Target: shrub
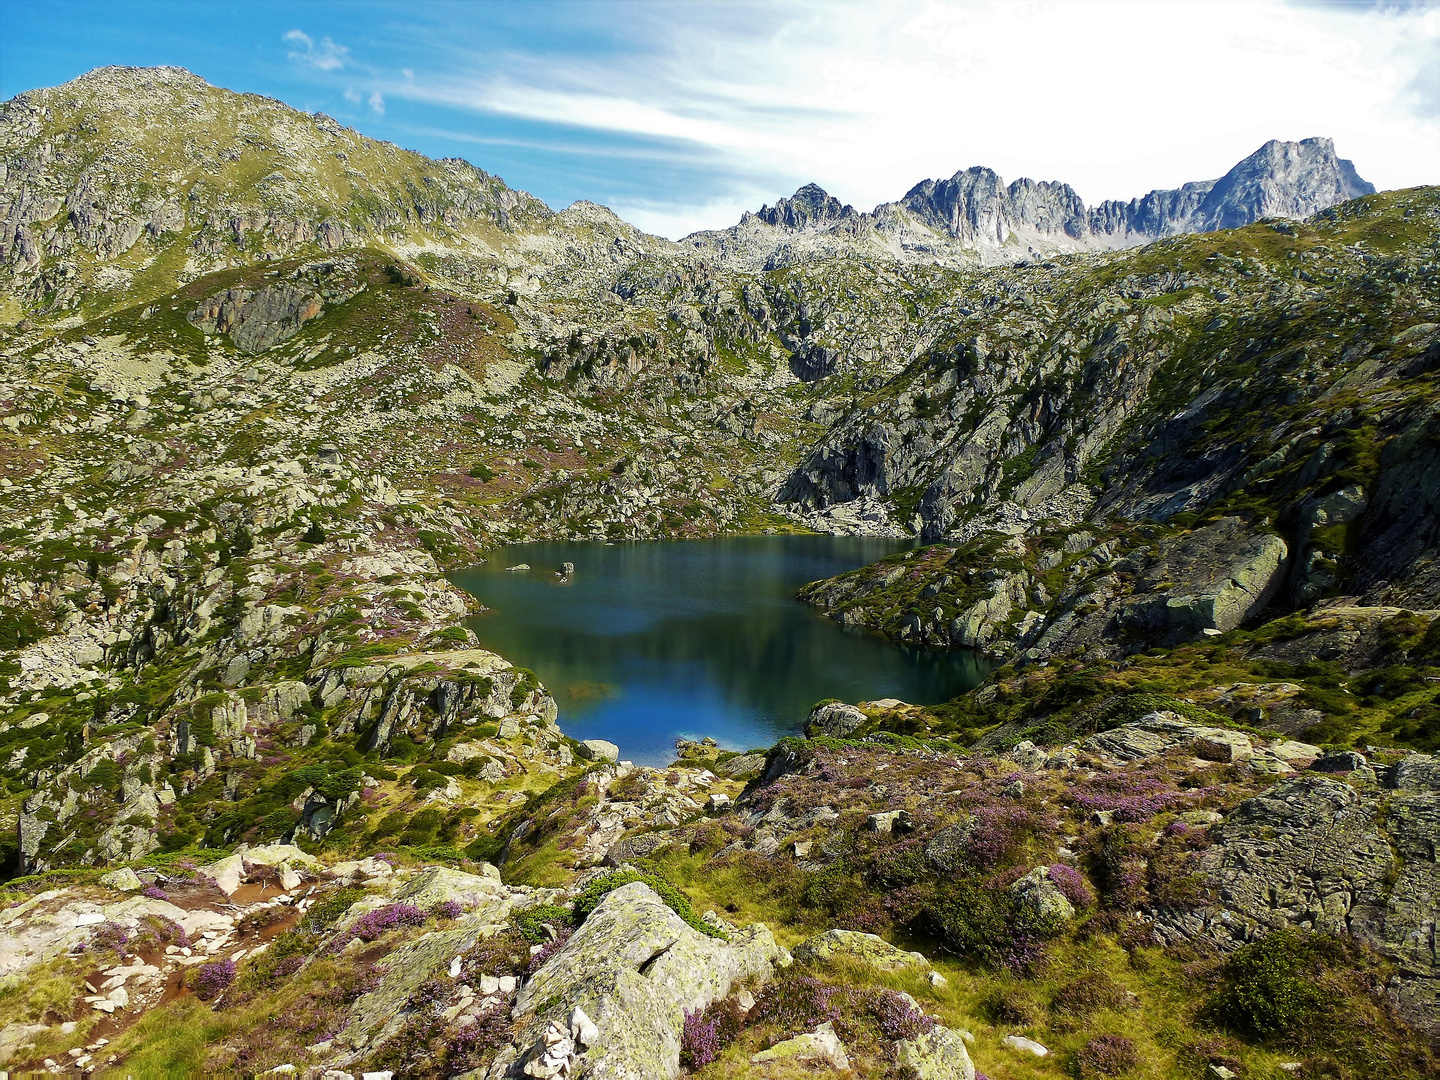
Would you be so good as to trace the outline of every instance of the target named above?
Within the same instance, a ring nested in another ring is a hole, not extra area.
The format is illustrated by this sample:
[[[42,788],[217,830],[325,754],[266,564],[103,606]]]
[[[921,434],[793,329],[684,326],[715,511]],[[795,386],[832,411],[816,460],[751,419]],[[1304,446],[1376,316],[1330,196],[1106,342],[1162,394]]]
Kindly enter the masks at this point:
[[[1064,896],[1079,910],[1095,903],[1095,896],[1084,876],[1074,868],[1066,864],[1052,864],[1049,868],[1049,879]]]
[[[1221,985],[1209,1001],[1209,1011],[1221,1024],[1241,1034],[1264,1040],[1299,1036],[1321,1024],[1330,1012],[1334,999],[1317,978],[1324,965],[1325,953],[1332,951],[1327,940],[1290,929],[1276,930],[1228,955],[1221,972]]]
[[[1052,1007],[1058,1012],[1079,1018],[1087,1017],[1103,1009],[1117,1009],[1128,1001],[1126,990],[1102,971],[1081,976],[1057,990],[1052,999]]]
[[[463,905],[456,900],[445,900],[431,907],[431,914],[436,918],[452,920],[460,917],[464,910]]]
[[[1022,987],[1013,985],[1002,985],[989,993],[980,1000],[980,1013],[990,1022],[997,1025],[1032,1026],[1039,1018],[1039,1012],[1029,994]]]
[[[508,1005],[498,1003],[489,1009],[477,1015],[473,1022],[453,1033],[449,1038],[448,1071],[452,1074],[476,1069],[486,1062],[497,1048],[509,1041],[511,1031]]]
[[[880,990],[871,993],[866,1004],[867,1010],[885,1039],[893,1041],[913,1039],[919,1035],[931,1031],[935,1022],[924,1013],[920,1011],[904,996],[894,990]]]
[[[1080,1077],[1103,1076],[1118,1076],[1134,1068],[1139,1059],[1132,1040],[1118,1035],[1100,1035],[1089,1040],[1077,1054],[1075,1059],[1076,1071]]]
[[[365,889],[353,886],[339,888],[323,898],[318,898],[306,913],[305,922],[316,932],[329,929],[357,902],[365,896]]]
[[[196,968],[192,983],[193,992],[202,1000],[209,1001],[217,997],[233,982],[236,972],[236,963],[232,960],[227,959],[204,964]]]
[[[558,932],[569,929],[572,924],[572,912],[564,907],[546,904],[537,906],[521,912],[514,917],[513,921],[519,934],[532,944],[543,944],[553,939],[544,927],[548,924]]]

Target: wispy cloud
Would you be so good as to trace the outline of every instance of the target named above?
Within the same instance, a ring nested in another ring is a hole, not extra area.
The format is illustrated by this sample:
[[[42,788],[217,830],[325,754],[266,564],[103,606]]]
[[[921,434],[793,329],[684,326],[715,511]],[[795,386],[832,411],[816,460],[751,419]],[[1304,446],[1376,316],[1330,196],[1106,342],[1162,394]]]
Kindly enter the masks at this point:
[[[354,104],[359,104],[362,100],[362,95],[352,87],[347,87],[342,94],[345,100]]]
[[[291,61],[323,71],[335,71],[345,66],[349,51],[347,47],[337,44],[328,36],[322,37],[318,43],[299,28],[289,30],[283,37],[283,41],[292,47],[287,56]]]
[[[374,113],[381,116],[385,115],[385,101],[381,92],[377,90],[371,93],[367,100],[369,106]]]
[[[1381,187],[1438,180],[1434,150],[1440,131],[1423,88],[1435,81],[1436,6],[1295,6],[1273,1],[1246,5],[1243,19],[1217,18],[1213,2],[1182,0],[1140,7],[1124,0],[943,3],[909,0],[877,5],[803,1],[754,7],[689,5],[606,8],[612,46],[577,58],[541,46],[468,64],[436,65],[417,77],[385,86],[388,94],[539,127],[579,129],[620,140],[659,140],[720,161],[734,178],[727,193],[703,192],[675,221],[727,208],[764,176],[794,184],[814,179],[861,208],[897,197],[919,180],[985,163],[1007,177],[1068,180],[1091,202],[1218,175],[1270,137],[1335,136],[1338,148]]]

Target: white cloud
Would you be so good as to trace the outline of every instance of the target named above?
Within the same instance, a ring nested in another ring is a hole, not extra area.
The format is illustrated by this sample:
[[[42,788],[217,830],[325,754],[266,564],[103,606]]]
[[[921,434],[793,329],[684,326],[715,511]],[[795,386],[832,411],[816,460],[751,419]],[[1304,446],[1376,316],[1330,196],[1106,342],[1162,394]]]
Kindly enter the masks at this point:
[[[648,6],[608,14],[628,35],[628,49],[586,58],[512,54],[479,73],[387,85],[387,92],[506,117],[661,142],[713,157],[738,179],[726,196],[691,207],[632,206],[636,221],[732,223],[737,197],[767,183],[765,202],[789,192],[772,186],[814,180],[862,209],[900,196],[915,182],[984,163],[1005,177],[1067,180],[1091,203],[1217,176],[1269,138],[1335,137],[1338,151],[1380,188],[1440,182],[1440,95],[1433,91],[1440,64],[1440,8],[1425,6],[1290,6],[1271,0],[1241,6],[1189,0],[1142,4],[1116,0],[1022,0],[957,3],[896,0],[886,5],[804,2],[742,8],[704,5]]]
[[[349,51],[347,47],[338,44],[328,37],[322,37],[318,44],[305,33],[297,28],[289,31],[281,39],[293,47],[287,57],[294,62],[324,71],[338,70],[345,65]]]
[[[361,94],[352,87],[347,87],[343,93],[344,99],[354,104],[359,104],[362,100]]]
[[[383,116],[385,112],[385,101],[380,91],[377,90],[371,93],[367,100],[372,111],[379,115]]]

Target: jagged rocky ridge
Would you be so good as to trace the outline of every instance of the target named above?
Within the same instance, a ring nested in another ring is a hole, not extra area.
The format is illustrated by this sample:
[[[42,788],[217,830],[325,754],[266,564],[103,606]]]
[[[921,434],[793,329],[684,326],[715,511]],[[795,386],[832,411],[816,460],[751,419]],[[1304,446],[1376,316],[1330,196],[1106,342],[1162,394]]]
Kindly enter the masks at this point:
[[[973,166],[945,180],[923,180],[898,201],[881,204],[869,213],[857,212],[812,183],[744,218],[732,229],[694,234],[680,242],[744,269],[773,268],[802,258],[835,257],[862,251],[924,261],[976,258],[989,261],[1131,247],[1174,235],[1239,227],[1267,217],[1302,219],[1345,201],[1376,192],[1373,186],[1359,177],[1352,163],[1337,157],[1331,139],[1314,138],[1296,142],[1271,140],[1217,180],[1192,182],[1172,190],[1157,190],[1130,202],[1108,201],[1089,208],[1068,184],[1023,178],[1007,184],[991,169]]]
[[[515,991],[534,941],[474,897],[526,885],[567,890],[528,899],[568,906],[600,862],[633,863],[663,897],[678,879],[735,926],[765,921],[783,944],[840,929],[913,937],[954,990],[873,943],[848,943],[889,972],[856,979],[818,943],[794,971],[740,965],[762,987],[707,982],[630,1043],[652,1071],[714,1026],[731,1057],[709,1069],[785,1070],[762,1053],[874,1071],[1002,1063],[1028,1031],[1077,1072],[1125,1047],[1077,1035],[1075,967],[1109,973],[1087,1010],[1176,1076],[1208,1068],[1432,1068],[1400,1023],[1433,1027],[1433,955],[1424,952],[1433,796],[1419,749],[1437,750],[1434,453],[1437,195],[1429,189],[1369,196],[1310,217],[1114,250],[990,266],[962,243],[896,250],[833,226],[856,217],[815,191],[746,223],[765,243],[719,255],[641,235],[598,206],[551,211],[466,165],[435,163],[174,70],[109,69],[5,105],[6,215],[21,207],[6,258],[0,451],[4,813],[17,927],[110,928],[0,985],[18,1019],[0,1035],[71,1057],[160,1070],[163,1041],[104,985],[121,974],[86,962],[156,912],[112,911],[106,869],[223,907],[194,872],[229,851],[224,885],[274,887],[244,856],[288,841],[320,858],[300,891],[369,884],[376,911],[402,903],[384,869],[505,877],[506,886],[461,884],[465,925],[433,924],[410,953],[405,925],[297,974],[241,954],[232,1033],[263,1027],[272,1043],[227,1037],[187,1069],[271,1067],[461,1071],[440,1049],[460,1033],[519,1068],[584,1070],[595,1038],[617,1038],[601,1007],[488,1015],[503,964]],[[950,704],[830,706],[809,740],[735,758],[710,748],[669,774],[584,764],[617,748],[572,743],[534,676],[478,648],[462,621],[474,608],[442,575],[500,541],[547,537],[627,538],[803,528],[919,535],[933,544],[810,591],[836,617],[917,643],[984,648],[1007,662],[984,687]],[[1221,955],[1284,925],[1359,944],[1339,962],[1303,937],[1297,955],[1361,1023],[1335,1048],[1309,1044],[1302,1024],[1275,1042],[1193,1008],[1162,1042],[1163,1000],[1113,950],[1162,967],[1161,987],[1204,971],[1218,1003],[1236,972]],[[1360,842],[1321,867],[1296,864],[1327,813]],[[520,951],[434,980],[439,964],[491,936]],[[141,956],[158,999],[184,966],[147,938]],[[136,227],[160,173],[185,213]],[[146,999],[177,1031],[227,1012]],[[282,1007],[326,984],[344,1022]],[[645,992],[646,956],[607,975]],[[404,979],[369,1001],[377,959]],[[1013,964],[1022,975],[1019,1004],[995,1001]],[[781,1007],[810,993],[829,1003],[800,1018]],[[582,977],[608,946],[568,955]],[[1266,184],[1236,175],[1232,207]],[[289,942],[314,952],[335,922]],[[581,913],[545,913],[558,939]],[[53,973],[55,1006],[26,995]],[[662,937],[668,917],[632,888]],[[215,955],[238,948],[214,923]]]

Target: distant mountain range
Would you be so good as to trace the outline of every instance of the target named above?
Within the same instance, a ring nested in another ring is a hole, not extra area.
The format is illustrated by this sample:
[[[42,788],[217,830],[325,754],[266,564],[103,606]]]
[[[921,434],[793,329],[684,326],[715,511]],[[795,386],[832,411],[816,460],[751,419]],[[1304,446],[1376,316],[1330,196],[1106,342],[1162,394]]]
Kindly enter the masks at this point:
[[[1128,202],[1111,200],[1089,208],[1069,184],[1021,178],[1007,185],[994,170],[977,166],[956,173],[947,180],[925,180],[915,185],[898,201],[881,204],[867,214],[841,202],[813,183],[755,213],[748,213],[731,229],[696,233],[681,242],[744,262],[760,258],[777,265],[800,257],[832,256],[857,245],[888,249],[898,257],[1002,258],[1138,246],[1168,236],[1243,226],[1264,217],[1304,218],[1335,204],[1376,192],[1348,160],[1339,158],[1329,138],[1309,138],[1299,142],[1269,141],[1216,180],[1189,182],[1176,189],[1157,190]]]

